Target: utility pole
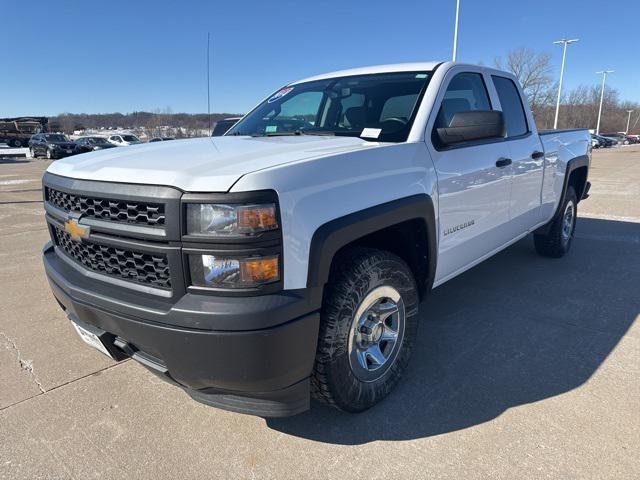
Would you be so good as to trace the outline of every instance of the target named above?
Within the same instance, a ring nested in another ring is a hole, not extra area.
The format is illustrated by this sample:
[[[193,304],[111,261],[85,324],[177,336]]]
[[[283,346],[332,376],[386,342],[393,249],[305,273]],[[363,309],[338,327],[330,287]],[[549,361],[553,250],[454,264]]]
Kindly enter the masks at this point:
[[[460,0],[456,0],[456,11],[455,22],[454,33],[453,50],[452,61],[456,62],[457,56],[457,46],[458,36],[459,16],[460,4]]]
[[[625,133],[628,134],[629,132],[630,121],[631,115],[634,111],[635,110],[627,110],[628,116],[627,127]]]
[[[208,32],[207,37],[207,63],[206,61],[207,69],[207,98],[208,126],[209,136],[211,136],[212,132],[210,98],[210,32]]]
[[[595,72],[603,75],[601,91],[601,95],[598,115],[597,122],[596,130],[596,134],[600,134],[600,127],[601,117],[603,105],[603,100],[605,87],[606,77],[608,73],[613,73],[615,70],[606,70],[602,71]]]
[[[552,43],[557,44],[563,44],[563,53],[561,69],[559,84],[556,107],[554,123],[554,129],[557,129],[561,96],[561,92],[562,88],[566,57],[567,45],[574,43],[579,41],[579,39],[563,39]]]

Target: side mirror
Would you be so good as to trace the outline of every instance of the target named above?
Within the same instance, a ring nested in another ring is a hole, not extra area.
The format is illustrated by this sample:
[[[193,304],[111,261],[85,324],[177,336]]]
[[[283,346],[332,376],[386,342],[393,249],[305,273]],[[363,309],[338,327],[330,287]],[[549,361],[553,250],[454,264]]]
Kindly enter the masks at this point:
[[[502,112],[498,111],[479,111],[464,111],[455,113],[452,118],[448,127],[437,128],[437,133],[438,139],[442,145],[446,146],[471,141],[486,139],[506,137],[506,130]]]

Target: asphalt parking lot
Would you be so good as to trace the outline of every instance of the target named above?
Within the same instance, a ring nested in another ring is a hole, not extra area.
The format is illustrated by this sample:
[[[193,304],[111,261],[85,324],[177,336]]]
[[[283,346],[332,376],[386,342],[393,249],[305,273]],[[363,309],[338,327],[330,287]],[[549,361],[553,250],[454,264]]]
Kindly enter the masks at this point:
[[[133,360],[117,364],[83,344],[51,296],[40,259],[40,249],[47,240],[39,182],[47,161],[0,158],[0,479],[239,478],[434,478],[473,479],[477,478],[640,479],[640,145],[594,152],[591,197],[579,205],[580,220],[571,253],[561,260],[537,257],[529,237],[434,291],[422,307],[421,331],[410,367],[395,393],[377,407],[360,415],[343,414],[316,404],[306,413],[292,418],[269,420],[221,411],[195,403],[180,390],[160,381]]]

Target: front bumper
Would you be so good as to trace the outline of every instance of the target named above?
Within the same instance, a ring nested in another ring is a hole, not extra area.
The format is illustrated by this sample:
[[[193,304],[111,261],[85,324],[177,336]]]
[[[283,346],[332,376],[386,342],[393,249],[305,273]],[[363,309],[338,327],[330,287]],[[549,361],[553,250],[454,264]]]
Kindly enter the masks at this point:
[[[209,295],[186,294],[174,304],[151,303],[139,295],[125,296],[107,283],[86,277],[81,271],[61,259],[51,244],[46,245],[43,254],[45,270],[54,295],[72,321],[91,325],[105,332],[117,357],[135,359],[166,380],[181,387],[195,399],[204,403],[230,410],[264,416],[285,416],[299,413],[309,408],[309,380],[316,352],[319,318],[317,294],[309,290],[284,291],[276,294],[253,297],[216,297]]]
[[[79,153],[75,148],[68,152],[67,149],[56,148],[51,150],[52,152],[52,156],[55,158],[60,159],[77,154],[78,153]]]

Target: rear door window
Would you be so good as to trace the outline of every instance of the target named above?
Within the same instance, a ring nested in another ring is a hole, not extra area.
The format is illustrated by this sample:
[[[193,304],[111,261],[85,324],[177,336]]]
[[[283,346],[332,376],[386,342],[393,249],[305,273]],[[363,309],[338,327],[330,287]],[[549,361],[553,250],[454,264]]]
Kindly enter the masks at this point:
[[[529,131],[522,101],[518,89],[512,80],[508,78],[497,76],[491,76],[498,95],[507,129],[507,137],[515,137],[525,135]]]

